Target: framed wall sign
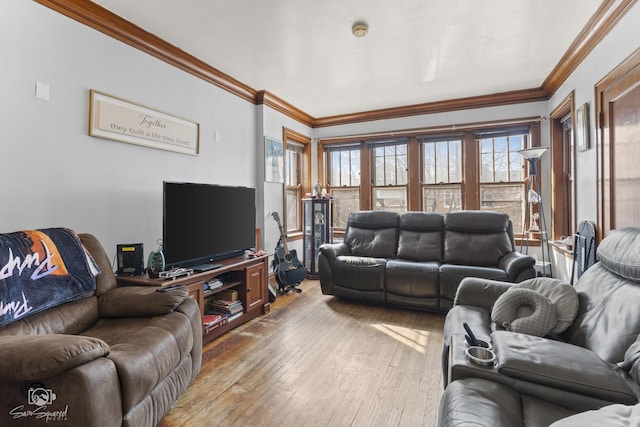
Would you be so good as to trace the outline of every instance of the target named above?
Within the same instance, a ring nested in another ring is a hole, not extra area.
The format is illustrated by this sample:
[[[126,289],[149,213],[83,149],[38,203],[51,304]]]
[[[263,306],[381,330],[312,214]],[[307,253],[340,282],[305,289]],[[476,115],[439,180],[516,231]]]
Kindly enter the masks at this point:
[[[576,121],[575,119],[576,127],[575,134],[576,140],[576,144],[578,151],[587,151],[589,148],[589,120],[588,103],[585,103],[576,110]]]
[[[283,142],[267,137],[265,137],[265,181],[271,182],[282,183],[284,182],[284,163]]]
[[[89,135],[102,138],[186,154],[199,155],[199,124],[188,120],[184,119],[96,91],[90,90],[90,106]]]

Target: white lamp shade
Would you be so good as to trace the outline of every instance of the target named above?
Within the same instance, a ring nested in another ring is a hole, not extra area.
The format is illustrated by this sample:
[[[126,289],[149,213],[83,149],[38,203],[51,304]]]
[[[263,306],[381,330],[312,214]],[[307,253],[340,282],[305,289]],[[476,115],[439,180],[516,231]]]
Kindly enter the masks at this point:
[[[532,148],[524,149],[516,151],[516,152],[520,154],[526,159],[538,159],[549,149],[546,147],[535,147],[537,148]]]

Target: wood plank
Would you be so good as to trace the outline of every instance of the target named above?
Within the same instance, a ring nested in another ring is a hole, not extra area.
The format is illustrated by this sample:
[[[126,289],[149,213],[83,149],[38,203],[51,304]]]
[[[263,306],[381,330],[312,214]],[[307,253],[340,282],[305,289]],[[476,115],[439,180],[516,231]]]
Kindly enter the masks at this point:
[[[317,281],[306,280],[301,286],[303,292],[280,296],[271,307],[271,312],[231,331],[203,347],[203,365],[200,373],[174,407],[161,421],[160,427],[225,425],[230,426],[398,426],[435,426],[439,403],[443,389],[441,374],[442,334],[444,315],[362,304],[322,295]]]

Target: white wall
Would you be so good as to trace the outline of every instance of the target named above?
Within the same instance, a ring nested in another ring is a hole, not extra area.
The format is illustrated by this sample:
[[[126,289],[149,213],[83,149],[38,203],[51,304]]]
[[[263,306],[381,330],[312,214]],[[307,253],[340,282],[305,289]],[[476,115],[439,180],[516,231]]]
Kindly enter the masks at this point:
[[[262,231],[263,237],[264,249],[268,251],[273,251],[280,235],[277,224],[272,216],[272,212],[277,212],[281,218],[285,218],[282,211],[284,184],[268,182],[263,182],[263,194],[264,198],[262,208],[263,218]],[[264,138],[267,137],[275,139],[279,141],[283,141],[283,128],[287,128],[303,135],[311,137],[312,129],[271,108],[262,106],[258,106],[261,121],[258,126],[258,150],[264,151]],[[295,249],[298,253],[298,257],[302,257],[302,240],[287,240],[290,249]],[[260,168],[260,179],[264,180],[264,162]]]
[[[640,5],[636,4],[632,8],[569,77],[550,99],[549,104],[549,111],[553,110],[568,96],[571,91],[575,91],[575,102],[576,108],[585,103],[589,103],[590,123],[590,134],[591,148],[584,152],[577,152],[576,157],[577,201],[577,221],[586,220],[597,222],[597,159],[595,146],[597,136],[595,114],[595,85],[626,58],[640,47],[640,32],[637,28],[640,24]]]
[[[162,180],[188,181],[254,187],[263,180],[257,170],[262,154],[256,151],[256,114],[254,105],[32,1],[4,0],[0,4],[0,51],[2,59],[0,116],[1,122],[0,193],[2,197],[0,233],[29,228],[63,226],[95,234],[112,257],[117,243],[144,242],[146,253],[157,248],[156,240],[162,237]],[[94,89],[198,122],[201,127],[201,149],[198,157],[137,146],[88,136],[89,89]],[[51,98],[48,103],[34,98],[34,88],[36,80],[50,84]],[[220,142],[213,142],[214,130],[220,133]]]

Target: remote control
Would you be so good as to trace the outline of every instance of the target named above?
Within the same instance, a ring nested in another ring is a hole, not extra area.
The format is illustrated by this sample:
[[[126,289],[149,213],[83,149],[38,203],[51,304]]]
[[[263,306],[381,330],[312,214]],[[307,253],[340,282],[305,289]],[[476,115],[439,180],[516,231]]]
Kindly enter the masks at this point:
[[[479,344],[476,337],[466,322],[462,324],[464,325],[463,326],[466,331],[468,335],[465,335],[465,338],[469,344],[469,345],[474,346],[479,346]]]

